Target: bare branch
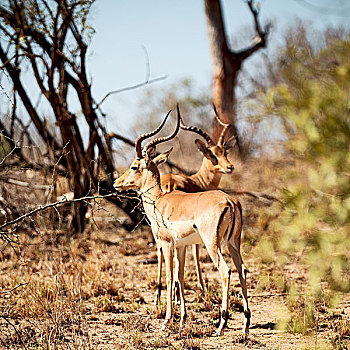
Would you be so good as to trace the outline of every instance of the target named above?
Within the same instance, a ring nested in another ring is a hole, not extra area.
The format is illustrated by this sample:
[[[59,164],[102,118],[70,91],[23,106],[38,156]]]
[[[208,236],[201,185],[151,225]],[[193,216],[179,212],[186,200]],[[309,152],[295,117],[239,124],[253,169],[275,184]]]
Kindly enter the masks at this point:
[[[117,134],[113,132],[111,132],[107,135],[112,139],[115,138],[122,141],[128,145],[134,148],[136,143],[131,140],[121,135]]]
[[[21,98],[24,105],[34,124],[43,140],[44,140],[50,145],[54,145],[56,149],[60,148],[57,142],[53,136],[49,132],[44,130],[42,122],[29,97],[27,93],[22,84],[20,77],[20,71],[10,63],[7,56],[5,52],[0,45],[0,59],[3,63],[6,62],[5,67],[6,70],[9,74],[12,80],[14,86],[16,86],[16,90]]]
[[[251,12],[253,15],[255,26],[256,33],[260,36],[264,35],[264,33],[261,29],[261,27],[258,19],[259,11],[255,5],[254,1],[252,0],[247,0],[247,3]]]
[[[248,196],[254,198],[254,199],[258,199],[264,202],[277,202],[281,204],[283,204],[283,202],[278,198],[270,194],[264,193],[255,192],[249,191],[238,191],[231,189],[220,189],[223,191],[228,194],[233,195],[240,196],[240,195],[244,196]]]
[[[0,135],[6,139],[6,140],[10,140],[13,145],[13,146],[9,153],[8,153],[1,159],[0,160],[0,165],[4,164],[5,161],[17,150],[23,148],[30,148],[34,146],[18,146],[18,143],[22,142],[20,141],[14,142],[13,140],[6,136],[2,133],[0,131]]]
[[[11,221],[7,222],[0,226],[0,230],[2,230],[6,227],[16,224],[26,218],[30,217],[35,214],[49,208],[56,207],[62,204],[71,203],[81,202],[86,201],[115,196],[123,198],[130,198],[129,196],[125,196],[117,193],[108,193],[110,194],[102,195],[97,195],[87,196],[70,200],[66,199],[47,204],[48,205],[41,205],[29,212],[22,215]],[[2,231],[2,234],[6,233]]]
[[[153,83],[164,80],[167,78],[167,75],[156,78],[152,79],[151,79],[147,81],[127,87],[115,90],[110,92],[106,94],[100,102],[96,105],[94,109],[98,109],[105,100],[111,95],[127,91],[136,89]]]
[[[269,34],[272,24],[268,23],[263,30],[259,21],[259,11],[256,6],[254,0],[247,0],[247,3],[251,12],[253,16],[256,34],[257,35],[253,41],[252,45],[250,47],[241,50],[231,54],[237,55],[242,61],[247,58],[255,52],[262,48],[266,47],[266,39]]]

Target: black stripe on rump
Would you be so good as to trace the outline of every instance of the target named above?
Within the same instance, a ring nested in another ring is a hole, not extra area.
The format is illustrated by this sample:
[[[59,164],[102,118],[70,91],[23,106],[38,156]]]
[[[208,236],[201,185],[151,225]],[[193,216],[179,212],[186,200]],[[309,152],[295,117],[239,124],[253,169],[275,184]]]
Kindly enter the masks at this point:
[[[232,226],[231,224],[231,230],[228,237],[227,241],[231,241],[230,240],[235,230],[235,225],[236,227],[235,223],[236,215],[236,206],[232,206],[234,207],[230,207],[233,212],[233,218],[231,222]],[[232,217],[231,215],[230,220]]]
[[[223,210],[218,221],[217,228],[217,236],[219,236],[219,229],[225,215],[230,208],[231,207],[226,206]],[[227,231],[226,231],[222,238],[225,239],[225,237],[227,233]]]

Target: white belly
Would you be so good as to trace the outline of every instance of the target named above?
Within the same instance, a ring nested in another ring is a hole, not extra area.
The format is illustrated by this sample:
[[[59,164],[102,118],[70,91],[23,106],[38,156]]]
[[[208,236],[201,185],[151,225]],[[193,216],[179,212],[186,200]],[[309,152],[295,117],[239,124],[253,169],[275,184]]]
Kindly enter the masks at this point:
[[[175,247],[180,247],[188,245],[197,244],[202,244],[203,242],[197,230],[193,226],[193,220],[183,221],[172,221],[164,220],[160,226],[159,222],[153,222],[152,229],[153,232],[157,237],[160,233],[160,236],[167,237],[170,239],[169,235],[170,235]]]
[[[203,242],[200,236],[197,232],[194,232],[185,237],[176,239],[174,240],[175,246],[176,248],[181,247],[186,245],[199,244],[203,243]]]

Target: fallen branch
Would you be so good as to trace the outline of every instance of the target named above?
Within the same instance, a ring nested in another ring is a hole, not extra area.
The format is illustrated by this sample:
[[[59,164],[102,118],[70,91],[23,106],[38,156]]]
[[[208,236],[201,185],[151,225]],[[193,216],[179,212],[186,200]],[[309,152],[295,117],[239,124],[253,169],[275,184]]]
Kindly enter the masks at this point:
[[[26,159],[26,160],[15,159],[11,159],[4,164],[0,164],[0,168],[4,166],[9,167],[21,167],[23,168],[36,170],[47,169],[51,171],[54,169],[55,165],[52,164],[48,162],[38,160],[38,161],[33,162]],[[65,173],[67,172],[67,168],[60,164],[56,167],[60,172]]]
[[[0,317],[4,319],[14,330],[16,334],[24,349],[28,349],[27,348],[24,343],[22,339],[21,335],[18,331],[15,325],[8,320],[8,317],[7,317],[3,315],[0,316]]]
[[[1,291],[0,294],[6,294],[10,293],[14,290],[22,286],[27,285],[28,285],[29,282],[24,282],[26,283],[21,283],[9,290],[5,291]]]

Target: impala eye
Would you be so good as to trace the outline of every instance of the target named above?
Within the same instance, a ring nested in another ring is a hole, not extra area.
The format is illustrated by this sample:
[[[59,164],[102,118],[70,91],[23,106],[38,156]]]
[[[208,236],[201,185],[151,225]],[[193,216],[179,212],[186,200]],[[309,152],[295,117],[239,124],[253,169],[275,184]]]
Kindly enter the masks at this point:
[[[138,170],[138,166],[132,166],[130,169],[133,171],[137,171]]]

